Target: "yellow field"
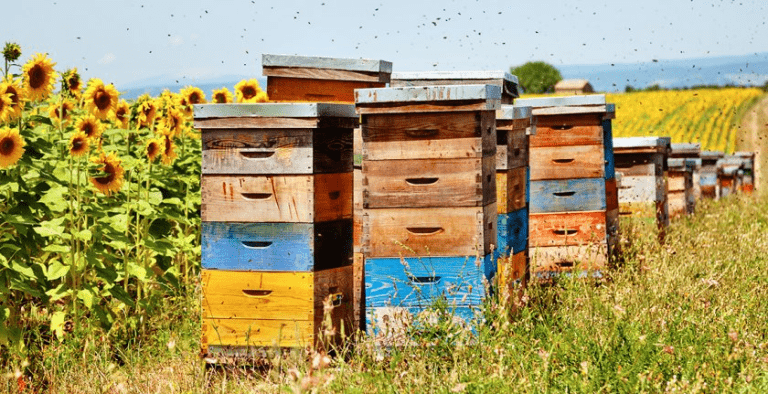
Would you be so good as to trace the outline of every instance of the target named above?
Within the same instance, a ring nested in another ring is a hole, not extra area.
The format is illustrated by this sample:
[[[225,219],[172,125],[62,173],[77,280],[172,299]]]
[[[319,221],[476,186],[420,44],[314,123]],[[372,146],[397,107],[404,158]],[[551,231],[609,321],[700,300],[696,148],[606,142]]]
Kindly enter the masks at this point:
[[[731,153],[735,150],[739,120],[744,111],[763,93],[759,88],[726,88],[724,89],[699,89],[691,90],[638,92],[606,95],[608,102],[616,103],[616,118],[613,122],[613,137],[646,136],[670,136],[673,142],[700,142],[703,150],[716,150]]]

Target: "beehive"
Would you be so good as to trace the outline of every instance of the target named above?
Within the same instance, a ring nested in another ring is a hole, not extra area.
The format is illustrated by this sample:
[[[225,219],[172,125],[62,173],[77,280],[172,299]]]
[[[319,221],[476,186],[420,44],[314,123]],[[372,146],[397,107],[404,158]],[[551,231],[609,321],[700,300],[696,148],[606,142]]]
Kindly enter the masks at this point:
[[[621,185],[618,189],[619,213],[621,217],[636,217],[655,220],[662,235],[669,223],[667,184],[664,172],[667,164],[670,142],[670,137],[627,137],[613,139],[613,146],[617,172],[621,174]]]
[[[733,154],[743,160],[743,169],[744,173],[743,178],[743,183],[740,191],[751,194],[754,190],[755,182],[756,184],[754,167],[755,167],[755,152],[748,152],[743,151],[739,152],[736,152]]]
[[[536,135],[530,137],[530,192],[529,245],[532,258],[532,272],[542,275],[565,271],[585,272],[603,269],[615,249],[618,226],[618,215],[612,141],[611,120],[615,115],[614,105],[606,103],[604,95],[557,97],[516,100],[516,105],[532,106],[536,124]]]
[[[669,158],[667,161],[668,172],[667,176],[668,182],[668,207],[670,216],[677,216],[685,214],[693,214],[695,211],[695,203],[693,175],[696,169],[700,167],[700,159],[680,158]]]
[[[720,197],[725,197],[739,191],[739,182],[741,181],[740,177],[743,176],[744,170],[743,172],[744,162],[740,157],[730,155],[726,155],[717,161],[718,180],[718,184],[720,192]]]
[[[490,85],[434,86],[356,90],[356,109],[361,116],[362,142],[363,233],[361,242],[365,265],[366,326],[369,331],[379,333],[393,308],[410,313],[434,301],[436,296],[444,297],[466,315],[485,295],[484,281],[491,280],[496,272],[492,251],[497,241],[496,177],[496,141],[495,112],[500,106],[501,88]],[[407,296],[412,290],[426,298],[419,299]]]
[[[700,179],[700,188],[702,197],[715,199],[719,198],[720,193],[717,178],[717,161],[724,156],[723,152],[713,151],[703,151],[699,153],[702,160],[702,165]]]
[[[263,103],[259,104],[216,104],[195,106],[195,127],[201,130],[203,152],[201,185],[203,318],[202,337],[203,352],[210,355],[225,353],[248,353],[250,348],[264,346],[302,347],[318,343],[326,310],[333,328],[340,332],[343,325],[348,333],[352,326],[353,300],[352,277],[352,192],[352,133],[358,122],[353,105],[320,103]],[[324,340],[339,340],[338,336]]]
[[[490,71],[430,71],[408,72],[400,72],[392,73],[390,84],[391,87],[403,87],[449,85],[464,85],[483,84],[499,86],[501,89],[501,104],[512,104],[514,99],[520,96],[521,90],[517,77],[509,73],[502,70],[492,70]]]
[[[693,164],[692,176],[693,188],[692,197],[694,201],[701,198],[701,174],[702,168],[700,143],[671,143],[669,157],[672,158],[680,158],[693,159],[692,166]]]

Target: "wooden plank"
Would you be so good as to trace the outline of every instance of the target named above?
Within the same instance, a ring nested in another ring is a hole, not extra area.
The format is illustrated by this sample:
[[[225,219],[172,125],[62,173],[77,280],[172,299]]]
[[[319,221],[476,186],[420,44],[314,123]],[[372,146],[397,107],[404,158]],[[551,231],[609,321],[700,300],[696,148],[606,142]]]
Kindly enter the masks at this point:
[[[481,207],[421,208],[372,209],[364,211],[363,228],[363,249],[367,257],[432,256],[451,256],[486,255],[490,253],[492,244],[496,244],[496,203]]]
[[[530,214],[530,235],[529,246],[534,247],[580,245],[605,242],[608,234],[606,216],[606,211],[594,211],[592,212],[546,213]]]
[[[325,336],[326,343],[339,343],[343,338],[341,334],[350,335],[355,327],[354,318],[355,300],[354,293],[354,267],[350,265],[331,269],[323,270],[315,272],[314,303],[315,312],[314,316],[315,336],[319,338]],[[323,330],[331,330],[336,335],[323,334]]]
[[[556,273],[561,272],[579,272],[601,270],[607,268],[609,252],[607,244],[604,242],[599,244],[571,246],[537,247],[530,250],[530,269],[532,274]]]
[[[355,168],[353,172],[354,183],[353,198],[353,243],[355,252],[360,252],[362,249],[361,238],[362,240],[362,229],[363,207],[363,191],[362,182],[363,178],[362,173],[362,169]]]
[[[201,208],[202,221],[232,222],[293,222],[310,223],[352,218],[353,178],[352,172],[334,174],[298,175],[270,176],[246,175],[233,176],[225,175],[202,175],[201,180],[202,201]]]
[[[668,192],[679,191],[684,191],[687,187],[690,182],[691,173],[684,171],[669,171],[667,179],[668,181]]]
[[[524,129],[519,129],[506,131],[507,137],[506,144],[497,146],[497,156],[499,150],[506,148],[506,169],[510,169],[527,166],[529,165],[529,138]],[[497,169],[502,169],[497,166]]]
[[[670,191],[668,195],[668,207],[670,216],[675,217],[685,214],[687,210],[687,194],[685,190],[678,191]]]
[[[446,113],[408,115],[396,114],[363,116],[362,132],[363,144],[363,160],[419,159],[438,158],[462,158],[492,156],[496,155],[496,140],[494,115],[492,111],[474,112]]]
[[[495,157],[488,156],[483,158],[451,159],[393,160],[363,161],[363,205],[366,209],[377,208],[453,207],[484,206],[496,201]]]
[[[474,84],[468,85],[462,84],[460,85],[422,86],[412,87],[395,87],[375,89],[358,89],[355,93],[355,104],[358,109],[363,108],[375,107],[382,104],[405,104],[455,102],[485,102],[489,100],[495,100],[499,108],[498,102],[501,98],[501,86],[482,84]]]
[[[530,212],[535,213],[581,211],[597,211],[606,209],[606,189],[605,178],[587,178],[582,179],[543,180],[531,182],[531,195]]]
[[[359,89],[380,88],[385,86],[385,82],[380,82],[345,80],[326,80],[299,78],[291,77],[271,76],[267,78],[267,93],[270,100],[280,102],[319,102],[342,103],[354,104],[355,100],[354,90]]]
[[[287,320],[312,320],[315,309],[313,305],[314,281],[313,272],[246,272],[203,269],[201,274],[203,299],[202,318],[276,319]]]
[[[445,297],[451,305],[480,305],[486,295],[484,281],[489,279],[485,274],[486,270],[495,272],[495,267],[490,267],[496,262],[489,256],[482,258],[471,256],[458,256],[454,257],[429,257],[400,259],[396,258],[365,258],[365,292],[366,306],[376,307],[381,306],[431,306],[440,298]]]
[[[498,213],[506,213],[526,207],[527,183],[526,179],[527,171],[527,167],[518,167],[510,170],[500,171],[496,170],[496,200]]]
[[[664,163],[664,156],[660,154],[617,154],[615,157],[615,166],[616,170],[626,176],[639,176],[643,175],[654,176],[659,176],[663,174]]]
[[[203,118],[194,120],[194,127],[203,131],[210,129],[272,129],[297,129],[316,128],[319,124],[319,118],[295,118],[263,117],[227,117],[225,118]]]
[[[519,253],[528,249],[529,237],[529,213],[527,208],[523,208],[509,213],[497,215],[497,248],[496,255],[499,256]]]
[[[619,201],[617,183],[616,178],[606,180],[606,210],[610,211],[616,209],[618,209],[619,205]]]
[[[602,124],[604,139],[603,143],[604,147],[605,173],[605,179],[611,179],[615,178],[615,160],[613,146],[612,121],[609,119],[602,121]]]
[[[500,293],[500,297],[511,297],[515,292],[515,288],[525,284],[528,274],[528,251],[527,250],[515,254],[511,256],[500,257],[497,262],[498,266],[497,273],[497,285]]]
[[[202,330],[202,341],[203,353],[207,352],[208,346],[263,346],[300,347],[311,346],[315,340],[313,320],[295,320],[229,319],[203,319]]]
[[[382,114],[393,114],[397,113],[404,114],[430,113],[439,112],[464,112],[487,111],[494,111],[498,109],[500,100],[496,99],[490,99],[482,101],[472,100],[446,101],[425,102],[416,104],[408,103],[388,103],[378,104],[374,106],[356,106],[356,112],[361,115]]]
[[[435,320],[435,311],[430,308],[421,306],[406,307],[398,306],[369,306],[366,315],[366,325],[368,334],[378,348],[391,348],[395,346],[402,347],[413,343],[414,338],[407,336],[415,319],[430,330],[440,329],[442,323]],[[448,305],[449,317],[454,325],[472,330],[476,329],[474,325],[482,316],[482,305],[457,306]]]
[[[604,160],[604,151],[602,145],[581,145],[577,146],[530,148],[530,156],[531,180],[567,179],[580,178],[603,178],[605,173]]]
[[[363,253],[354,252],[353,261],[353,290],[354,304],[353,313],[355,328],[364,331],[365,315],[365,272],[365,259]]]
[[[346,70],[309,68],[303,67],[291,67],[265,66],[263,69],[263,75],[270,77],[281,77],[303,79],[348,81],[369,82],[382,83],[382,88],[389,78],[389,74],[377,72],[370,72]]]
[[[665,199],[667,188],[664,177],[658,176],[622,176],[621,186],[619,186],[618,191],[619,202],[634,202],[657,201],[661,201]]]
[[[545,147],[575,145],[604,145],[603,129],[599,122],[599,119],[593,119],[586,120],[574,117],[567,116],[560,116],[556,117],[546,117],[537,119],[537,130],[536,135],[530,137],[530,147]]]
[[[316,56],[283,55],[278,54],[262,54],[262,67],[292,67],[314,69],[329,69],[381,73],[391,74],[392,70],[392,63],[384,60],[349,58],[320,57]]]
[[[352,220],[341,220],[332,222],[316,223],[241,223],[203,222],[201,228],[202,237],[201,246],[202,268],[211,269],[246,271],[314,271],[350,265],[352,256]]]

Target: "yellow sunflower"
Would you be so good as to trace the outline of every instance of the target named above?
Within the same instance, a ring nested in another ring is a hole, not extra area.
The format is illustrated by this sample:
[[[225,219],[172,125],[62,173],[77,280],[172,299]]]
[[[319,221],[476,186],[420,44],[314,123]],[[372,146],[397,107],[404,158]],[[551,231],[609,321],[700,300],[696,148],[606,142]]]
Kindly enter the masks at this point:
[[[0,84],[0,94],[6,93],[10,95],[12,103],[11,107],[12,112],[9,120],[14,120],[21,116],[23,107],[24,93],[19,80],[14,78],[9,74]]]
[[[49,59],[46,54],[38,53],[23,66],[23,83],[27,94],[27,98],[33,101],[47,98],[53,90],[56,74],[53,68],[56,64]]]
[[[268,98],[266,93],[262,91],[256,79],[251,79],[249,80],[242,80],[235,86],[236,94],[238,103],[248,103],[267,102]]]
[[[0,124],[6,122],[10,119],[13,112],[12,107],[12,102],[11,95],[7,93],[0,92]]]
[[[66,99],[61,102],[57,102],[53,103],[49,106],[49,116],[52,120],[56,122],[60,121],[60,115],[62,115],[61,117],[65,122],[70,120],[72,112],[75,108],[75,104],[69,99]]]
[[[164,142],[162,138],[158,138],[156,139],[151,139],[147,142],[146,149],[146,155],[150,162],[154,162],[162,153],[163,146]]]
[[[99,157],[93,157],[90,162],[103,165],[98,170],[103,173],[102,175],[90,178],[91,183],[95,186],[97,190],[108,196],[120,190],[124,180],[123,176],[124,170],[121,165],[121,160],[113,153],[106,154],[102,151]]]
[[[25,143],[19,133],[18,129],[12,128],[4,127],[0,129],[0,168],[6,168],[12,166],[17,163],[25,151],[24,147]]]
[[[75,157],[83,156],[88,153],[89,147],[89,141],[88,136],[84,133],[80,131],[74,133],[70,139],[69,148],[70,154]]]
[[[204,92],[200,88],[191,86],[187,86],[179,92],[185,99],[187,105],[191,106],[197,104],[201,104],[206,103],[205,96]]]
[[[165,122],[165,125],[169,130],[172,138],[174,136],[179,136],[183,131],[186,121],[185,114],[184,116],[183,112],[175,108],[170,108],[164,118]]]
[[[137,119],[138,127],[151,127],[154,121],[157,114],[157,107],[154,99],[149,96],[145,94],[140,97],[137,101],[136,108],[136,115]]]
[[[82,83],[81,79],[76,67],[66,71],[63,75],[63,85],[65,90],[69,92],[71,96],[79,99],[81,97]]]
[[[213,91],[212,100],[213,103],[233,103],[233,94],[225,87]]]
[[[84,94],[84,100],[86,108],[92,113],[100,119],[107,119],[114,116],[118,101],[118,93],[113,84],[105,85],[102,80],[95,78],[89,81],[88,86]]]
[[[130,115],[130,108],[128,104],[125,100],[120,100],[116,107],[115,116],[117,126],[123,129],[127,129],[129,125]]]
[[[166,165],[170,165],[174,161],[177,156],[175,152],[175,144],[171,136],[166,134],[161,140],[163,152],[162,150],[162,163]]]
[[[96,117],[90,114],[84,116],[77,120],[75,124],[75,130],[78,131],[83,132],[89,139],[94,140],[99,139],[104,129],[103,125]]]

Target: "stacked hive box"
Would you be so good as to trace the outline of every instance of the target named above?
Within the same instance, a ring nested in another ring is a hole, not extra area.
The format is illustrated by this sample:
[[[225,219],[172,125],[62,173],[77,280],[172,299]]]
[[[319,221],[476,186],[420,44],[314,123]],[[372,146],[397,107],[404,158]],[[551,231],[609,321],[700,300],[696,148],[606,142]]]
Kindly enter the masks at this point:
[[[353,105],[312,103],[266,103],[262,104],[220,104],[195,106],[195,127],[201,130],[203,143],[202,174],[202,257],[203,315],[202,341],[204,353],[241,352],[253,346],[270,346],[297,347],[311,345],[319,340],[324,314],[324,301],[334,306],[329,316],[334,329],[349,331],[352,318],[352,131],[358,122]]]
[[[695,209],[695,203],[693,187],[694,186],[693,175],[696,164],[695,159],[677,158],[669,158],[667,161],[668,170],[667,174],[668,186],[668,208],[670,216],[677,216],[685,214],[693,214]]]
[[[725,197],[738,191],[739,189],[739,184],[743,175],[743,167],[744,163],[740,157],[728,155],[725,156],[717,161],[718,180],[718,184],[720,192],[720,197]]]
[[[693,171],[692,179],[693,181],[693,198],[697,200],[701,198],[701,176],[702,168],[701,149],[699,143],[671,143],[669,158],[681,158],[692,159]]]
[[[743,169],[744,173],[742,186],[741,191],[751,194],[754,190],[755,179],[754,174],[755,156],[755,152],[737,152],[733,155],[739,157],[743,160]]]
[[[533,114],[536,119],[536,135],[530,137],[530,193],[529,244],[532,258],[531,273],[543,274],[564,271],[582,272],[599,270],[605,267],[610,255],[614,250],[618,228],[618,204],[614,171],[611,124],[610,120],[614,117],[614,105],[606,103],[603,95],[515,100],[515,105],[533,107]]]
[[[620,216],[625,217],[636,217],[655,220],[662,236],[669,223],[667,188],[667,184],[664,173],[666,167],[670,143],[670,137],[630,137],[613,139],[616,171],[621,174],[621,184],[618,193]]]
[[[517,77],[503,71],[433,71],[429,72],[401,72],[392,74],[391,87],[486,84],[500,86],[502,108],[497,113],[496,123],[497,139],[496,169],[497,232],[496,255],[500,259],[498,267],[504,269],[498,279],[500,287],[508,287],[523,281],[528,271],[528,201],[527,197],[528,169],[528,134],[533,130],[531,108],[510,105],[519,95],[519,86]]]
[[[491,253],[496,240],[496,189],[495,166],[496,143],[495,112],[500,106],[500,88],[492,85],[457,85],[359,90],[355,91],[357,110],[361,117],[363,145],[363,251],[365,259],[365,291],[367,330],[380,333],[402,313],[411,315],[434,303],[437,298],[445,296],[449,305],[456,307],[456,315],[468,319],[474,307],[480,304],[485,294],[485,280],[493,279],[496,269]]]
[[[716,199],[720,196],[718,181],[717,161],[724,156],[723,152],[713,151],[702,151],[700,155],[702,162],[700,181],[701,197]]]
[[[265,54],[262,59],[263,74],[267,76],[267,91],[271,101],[318,101],[354,104],[354,88],[382,88],[389,82],[392,71],[392,63],[384,60],[354,59],[296,56]],[[364,304],[362,287],[364,279],[364,266],[360,242],[362,227],[362,205],[361,136],[360,129],[356,128],[353,135],[354,169],[353,173],[354,187],[353,243],[354,247],[354,289],[355,305],[354,310],[355,324],[359,326],[363,312]]]

